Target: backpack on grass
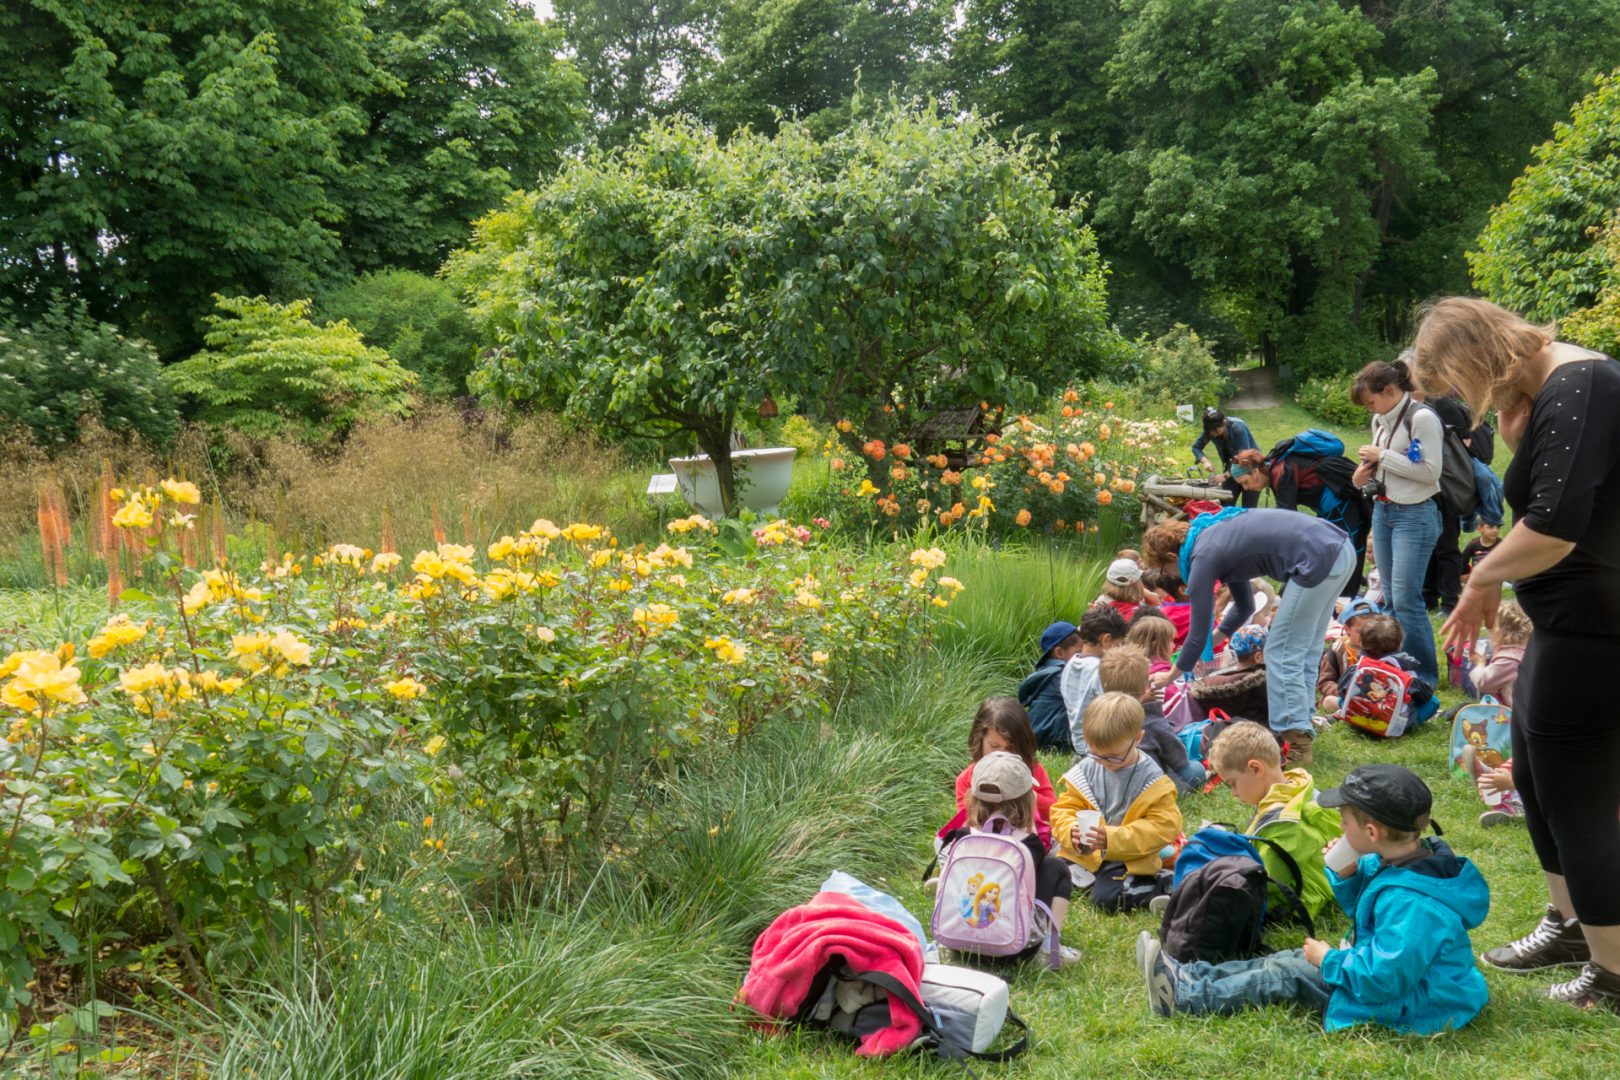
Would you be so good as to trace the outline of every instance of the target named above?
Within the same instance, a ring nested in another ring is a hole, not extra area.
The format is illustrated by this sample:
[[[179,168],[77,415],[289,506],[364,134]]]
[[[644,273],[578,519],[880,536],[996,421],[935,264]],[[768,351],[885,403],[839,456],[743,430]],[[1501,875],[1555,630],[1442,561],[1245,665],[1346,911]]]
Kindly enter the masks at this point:
[[[1450,749],[1453,769],[1459,773],[1463,773],[1462,759],[1465,748],[1473,746],[1477,763],[1488,768],[1500,768],[1511,756],[1511,710],[1490,695],[1485,695],[1481,701],[1468,704],[1459,709],[1453,720]]]
[[[972,954],[1001,957],[1014,956],[1045,940],[1053,970],[1059,966],[1058,937],[1050,910],[1036,898],[1036,865],[1024,839],[1027,834],[1015,828],[999,813],[989,818],[982,827],[956,839],[946,848],[931,923],[933,937],[940,946]]]
[[[1217,827],[1204,827],[1190,838],[1177,859],[1171,891],[1160,929],[1161,946],[1170,957],[1182,962],[1197,960],[1213,962],[1258,956],[1266,951],[1262,938],[1265,927],[1296,917],[1314,938],[1314,924],[1300,897],[1304,881],[1296,861],[1281,845],[1267,839]],[[1270,878],[1256,844],[1264,844],[1276,851],[1293,877],[1292,885]],[[1285,899],[1281,908],[1271,908],[1268,895],[1274,889]]]
[[[1412,720],[1410,689],[1413,675],[1395,662],[1362,656],[1351,673],[1337,718],[1359,731],[1379,738],[1395,738],[1405,734]]]
[[[802,1026],[823,1027],[857,1041],[891,1024],[891,998],[919,1018],[923,1034],[914,1047],[930,1048],[940,1056],[952,1060],[1009,1061],[1027,1050],[1028,1025],[1010,1010],[1008,984],[991,973],[947,965],[925,965],[920,981],[921,1000],[901,981],[884,972],[855,970],[840,959],[818,971],[795,1021]],[[998,1051],[988,1050],[1009,1022],[1023,1033],[1016,1043]]]

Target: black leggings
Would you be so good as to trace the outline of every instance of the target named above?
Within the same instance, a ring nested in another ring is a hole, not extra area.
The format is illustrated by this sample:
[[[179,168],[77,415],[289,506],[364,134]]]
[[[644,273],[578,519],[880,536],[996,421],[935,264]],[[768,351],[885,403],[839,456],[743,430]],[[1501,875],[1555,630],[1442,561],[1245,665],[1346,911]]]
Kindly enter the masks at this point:
[[[1526,824],[1543,870],[1565,877],[1575,911],[1571,914],[1590,926],[1620,926],[1620,718],[1615,712],[1609,680],[1620,667],[1620,637],[1593,637],[1551,633],[1537,628],[1527,648],[1514,689],[1512,727],[1514,781],[1524,804]]]

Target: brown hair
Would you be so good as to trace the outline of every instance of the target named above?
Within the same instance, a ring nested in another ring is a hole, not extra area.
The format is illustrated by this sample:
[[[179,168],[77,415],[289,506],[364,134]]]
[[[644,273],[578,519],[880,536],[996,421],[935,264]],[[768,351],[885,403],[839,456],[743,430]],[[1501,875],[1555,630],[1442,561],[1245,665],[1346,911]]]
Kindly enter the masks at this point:
[[[1143,603],[1146,597],[1142,581],[1138,580],[1122,585],[1116,584],[1105,580],[1102,589],[1103,596],[1110,600],[1126,602]]]
[[[1185,584],[1179,576],[1178,570],[1155,567],[1144,569],[1142,581],[1145,587],[1174,598],[1185,598]]]
[[[1351,400],[1357,404],[1366,405],[1365,395],[1386,390],[1392,386],[1406,392],[1416,391],[1410,370],[1405,360],[1398,359],[1393,362],[1374,361],[1366,365],[1357,374],[1351,386]]]
[[[1144,556],[1153,567],[1168,571],[1178,570],[1180,550],[1187,537],[1189,523],[1185,521],[1175,521],[1161,524],[1150,529],[1143,536]]]
[[[1029,830],[1033,828],[1036,804],[1036,792],[1033,788],[1018,798],[995,803],[987,803],[974,796],[971,786],[966,794],[967,824],[975,827],[980,826],[993,815],[1000,814],[1015,828]]]
[[[1175,634],[1175,626],[1168,618],[1156,616],[1133,621],[1127,633],[1127,642],[1142,649],[1150,659],[1168,660],[1174,650]]]
[[[1218,774],[1225,776],[1241,772],[1251,759],[1275,767],[1281,768],[1281,751],[1275,735],[1267,728],[1253,721],[1241,720],[1233,723],[1220,733],[1210,748],[1208,754],[1210,763]]]
[[[1380,659],[1400,651],[1404,640],[1404,632],[1398,621],[1389,615],[1378,614],[1367,617],[1359,629],[1362,654],[1374,659]]]
[[[1419,381],[1427,388],[1440,394],[1454,387],[1475,417],[1484,417],[1488,408],[1510,408],[1518,395],[1515,386],[1526,361],[1556,340],[1556,324],[1537,326],[1518,315],[1489,301],[1470,297],[1446,297],[1418,308],[1419,323],[1413,345],[1413,361]]]
[[[1265,456],[1257,449],[1243,449],[1233,455],[1231,461],[1257,471],[1266,476],[1265,466],[1266,462]]]
[[[1417,839],[1430,824],[1430,814],[1420,815],[1414,823],[1418,827],[1414,830],[1397,829],[1380,820],[1360,807],[1352,804],[1347,804],[1342,807],[1342,811],[1362,825],[1377,824],[1382,831],[1384,839],[1393,843],[1404,843]]]
[[[1136,562],[1140,565],[1141,561],[1141,553],[1135,549],[1127,548],[1120,548],[1115,555],[1116,559],[1124,558]]]
[[[1533,629],[1531,621],[1518,603],[1510,600],[1502,603],[1497,614],[1496,632],[1498,645],[1523,645],[1531,636]]]
[[[1027,712],[1016,698],[1008,696],[994,696],[985,699],[976,712],[968,738],[968,748],[973,761],[978,761],[984,754],[983,744],[988,733],[994,731],[1006,741],[1011,751],[1019,756],[1032,770],[1036,762],[1037,742]]]
[[[1128,644],[1114,648],[1106,653],[1099,662],[1098,675],[1101,688],[1104,692],[1122,692],[1139,698],[1147,691],[1150,660],[1147,652],[1139,646]]]
[[[1140,700],[1128,694],[1119,692],[1106,692],[1095,699],[1087,706],[1082,723],[1082,734],[1088,744],[1094,746],[1116,746],[1142,733],[1146,712]]]

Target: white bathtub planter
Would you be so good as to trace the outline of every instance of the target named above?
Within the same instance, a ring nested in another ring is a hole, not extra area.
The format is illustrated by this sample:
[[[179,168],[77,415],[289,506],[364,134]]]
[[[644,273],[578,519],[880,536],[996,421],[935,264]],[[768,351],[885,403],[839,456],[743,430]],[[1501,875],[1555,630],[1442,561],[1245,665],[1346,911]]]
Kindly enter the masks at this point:
[[[796,447],[735,450],[731,455],[736,503],[740,506],[765,515],[776,515],[781,501],[788,493]],[[711,517],[722,516],[723,507],[716,470],[709,456],[701,455],[671,458],[668,463],[674,471],[682,495],[691,507]]]

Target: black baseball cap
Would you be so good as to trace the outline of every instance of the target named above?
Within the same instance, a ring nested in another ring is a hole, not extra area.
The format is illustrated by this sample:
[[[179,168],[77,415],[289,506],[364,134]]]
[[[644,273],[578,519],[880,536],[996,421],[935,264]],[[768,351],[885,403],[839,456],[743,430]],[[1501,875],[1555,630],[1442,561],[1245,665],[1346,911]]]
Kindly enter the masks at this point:
[[[1418,821],[1432,811],[1432,793],[1424,781],[1408,768],[1391,764],[1370,764],[1357,767],[1351,771],[1340,786],[1320,792],[1316,800],[1323,808],[1337,808],[1349,805],[1356,807],[1380,823],[1394,829],[1411,832],[1419,831]],[[1435,824],[1434,832],[1439,835],[1442,830]]]

